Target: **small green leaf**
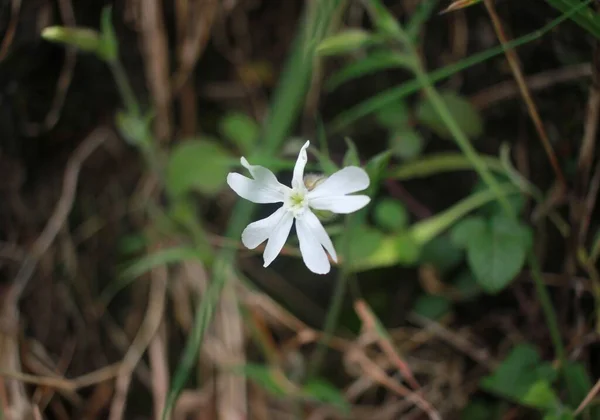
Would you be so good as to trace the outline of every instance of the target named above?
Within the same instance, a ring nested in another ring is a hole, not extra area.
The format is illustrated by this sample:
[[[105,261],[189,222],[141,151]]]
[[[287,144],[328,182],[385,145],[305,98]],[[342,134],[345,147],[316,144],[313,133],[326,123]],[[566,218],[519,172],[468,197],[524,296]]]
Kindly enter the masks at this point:
[[[116,113],[115,119],[115,123],[120,134],[128,143],[137,147],[145,147],[151,138],[151,128],[150,124],[151,118],[141,118],[131,113],[130,113],[121,110]]]
[[[344,413],[349,413],[350,409],[350,405],[346,400],[342,392],[326,381],[321,379],[313,379],[308,381],[302,389],[302,394],[306,397],[324,403],[330,404],[338,408]]]
[[[356,147],[354,143],[351,139],[347,138],[345,139],[348,149],[344,156],[343,161],[343,167],[350,166],[360,166],[360,158]]]
[[[375,114],[375,118],[378,123],[384,127],[391,129],[400,129],[408,127],[410,118],[410,109],[404,101],[399,100],[379,109]]]
[[[460,299],[464,301],[472,300],[483,293],[482,289],[477,282],[470,271],[464,271],[456,277],[452,284],[455,289],[460,293]]]
[[[349,265],[359,264],[363,259],[367,259],[371,254],[377,250],[384,237],[384,234],[375,229],[362,224],[353,228],[351,234],[351,241],[348,247],[348,260],[352,263]],[[344,235],[342,235],[337,239],[336,249],[345,249],[346,245],[339,242],[345,240]]]
[[[203,194],[213,194],[219,191],[225,183],[230,167],[231,159],[227,151],[217,144],[205,139],[199,140],[189,140],[176,145],[169,158],[166,174],[168,192],[174,196],[180,196],[195,188]]]
[[[418,131],[411,128],[400,128],[391,132],[388,144],[395,156],[407,160],[414,159],[421,155],[424,145],[424,140]]]
[[[273,372],[273,369],[267,366],[256,364],[247,364],[242,366],[236,367],[233,369],[235,373],[242,375],[253,381],[267,391],[276,396],[282,397],[288,394],[284,388],[279,382]]]
[[[423,246],[420,261],[423,263],[431,264],[438,270],[443,273],[453,269],[462,262],[464,253],[461,248],[454,244],[448,235],[443,234],[433,238]]]
[[[483,119],[479,113],[467,99],[452,92],[443,92],[441,96],[451,115],[462,130],[470,139],[474,139],[480,136],[483,132]],[[419,104],[417,108],[417,119],[423,124],[428,127],[439,136],[445,139],[452,139],[452,135],[444,122],[440,117],[431,103],[425,98]]]
[[[245,154],[251,154],[255,146],[259,136],[260,128],[254,119],[245,114],[237,112],[227,113],[220,121],[220,131],[222,135],[228,139],[234,144]]]
[[[421,252],[422,246],[414,238],[409,232],[403,232],[396,236],[395,241],[397,252],[397,262],[402,265],[412,265],[416,263],[419,259]]]
[[[367,3],[367,9],[370,13],[371,18],[378,29],[381,33],[394,39],[398,39],[402,31],[399,23],[395,17],[390,13],[381,0],[372,0]]]
[[[414,312],[424,317],[434,320],[438,320],[449,312],[452,308],[452,304],[450,300],[442,296],[423,294],[417,298],[413,308]]]
[[[403,205],[397,200],[387,198],[379,201],[375,207],[374,216],[376,224],[383,229],[394,232],[399,231],[407,226],[409,218],[408,213]]]
[[[51,42],[65,44],[68,46],[75,47],[80,50],[87,52],[98,53],[100,46],[100,34],[95,30],[87,28],[70,28],[59,26],[51,26],[44,29],[41,34],[42,38]]]
[[[340,55],[345,54],[375,43],[376,41],[372,34],[363,30],[351,28],[323,40],[318,46],[316,50],[317,54],[324,56]]]
[[[471,217],[466,217],[453,226],[450,233],[452,241],[457,245],[463,247],[467,247],[471,239],[480,235],[486,228],[486,221],[482,217],[476,216],[469,216]]]
[[[486,228],[471,238],[467,245],[467,256],[469,264],[482,288],[490,293],[496,293],[508,285],[521,270],[532,242],[532,234],[529,228],[503,215],[497,215],[491,219]]]
[[[550,384],[557,378],[557,372],[549,363],[541,361],[540,357],[536,349],[528,344],[521,344],[514,348],[495,371],[481,381],[481,385],[484,390],[494,393],[515,402],[532,407],[546,410],[551,401],[558,406],[560,402],[552,390]]]
[[[410,62],[410,58],[395,51],[374,51],[366,56],[351,62],[329,77],[325,85],[326,89],[330,91],[349,81],[390,68],[408,67]]]
[[[112,7],[108,6],[108,7],[103,8],[101,18],[101,43],[97,52],[100,57],[101,58],[108,62],[112,62],[118,58],[118,44],[111,17]]]

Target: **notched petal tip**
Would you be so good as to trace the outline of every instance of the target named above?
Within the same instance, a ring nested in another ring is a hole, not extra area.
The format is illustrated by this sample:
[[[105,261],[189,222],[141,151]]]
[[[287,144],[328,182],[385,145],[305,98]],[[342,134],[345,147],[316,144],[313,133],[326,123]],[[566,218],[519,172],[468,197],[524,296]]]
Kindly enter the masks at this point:
[[[242,156],[240,159],[240,161],[241,165],[247,169],[249,169],[249,166],[251,166],[245,157]]]

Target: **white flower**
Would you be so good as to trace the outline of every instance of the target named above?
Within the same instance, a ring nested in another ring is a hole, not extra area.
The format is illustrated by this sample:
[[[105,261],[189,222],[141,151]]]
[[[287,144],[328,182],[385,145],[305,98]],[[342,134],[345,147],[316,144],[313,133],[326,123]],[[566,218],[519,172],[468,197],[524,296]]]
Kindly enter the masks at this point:
[[[352,213],[364,207],[371,201],[367,195],[347,195],[366,189],[369,185],[369,178],[366,172],[358,167],[345,167],[324,180],[316,183],[312,189],[308,190],[304,180],[304,169],[307,162],[306,150],[311,142],[307,141],[301,149],[294,168],[291,188],[279,183],[275,175],[265,167],[250,165],[243,156],[240,163],[251,173],[252,179],[237,173],[228,173],[227,184],[241,197],[255,203],[283,203],[283,205],[269,217],[249,224],[242,233],[242,242],[248,249],[254,249],[266,240],[268,241],[263,254],[265,268],[269,265],[281,251],[289,235],[294,219],[303,261],[312,272],[319,274],[327,274],[331,268],[325,249],[336,263],[337,256],[332,242],[320,221],[312,210],[323,210],[341,214]]]

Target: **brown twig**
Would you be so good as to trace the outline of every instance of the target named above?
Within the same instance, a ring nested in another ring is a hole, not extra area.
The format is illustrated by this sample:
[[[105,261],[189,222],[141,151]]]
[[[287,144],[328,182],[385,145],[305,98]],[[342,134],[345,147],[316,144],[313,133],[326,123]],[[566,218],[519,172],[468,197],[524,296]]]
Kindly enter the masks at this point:
[[[600,391],[600,380],[598,380],[594,386],[589,392],[577,408],[574,414],[575,417],[579,415],[592,400]]]
[[[124,414],[131,377],[137,365],[159,328],[163,318],[167,285],[168,274],[165,267],[157,267],[151,273],[151,283],[147,309],[142,324],[139,329],[137,334],[123,359],[115,384],[115,395],[111,404],[109,416],[109,420],[121,420]]]
[[[21,8],[22,0],[12,0],[11,5],[11,13],[10,20],[2,41],[0,45],[0,62],[4,60],[8,53],[10,47],[13,41],[16,30],[18,24],[20,8]]]
[[[76,192],[79,173],[83,162],[108,138],[110,131],[104,127],[99,127],[92,132],[77,148],[68,161],[63,180],[63,187],[61,196],[44,229],[32,246],[30,251],[24,260],[14,280],[10,291],[12,300],[18,301],[29,280],[33,274],[41,257],[48,249],[53,242],[66,220],[72,208]]]
[[[530,116],[534,123],[536,130],[555,173],[558,181],[563,190],[566,189],[566,180],[551,144],[534,101],[521,70],[518,57],[514,50],[506,47],[508,41],[500,19],[495,8],[494,0],[483,0],[489,14],[498,38],[503,47],[509,65],[517,83],[522,96],[525,102]]]

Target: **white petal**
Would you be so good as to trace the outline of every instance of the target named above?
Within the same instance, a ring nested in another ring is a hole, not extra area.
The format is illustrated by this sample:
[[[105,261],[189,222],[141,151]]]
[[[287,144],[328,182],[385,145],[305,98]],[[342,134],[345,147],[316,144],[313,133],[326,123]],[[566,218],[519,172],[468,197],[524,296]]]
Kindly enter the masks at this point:
[[[304,263],[309,269],[311,271],[317,274],[325,274],[329,272],[330,268],[330,264],[324,249],[321,245],[310,224],[304,217],[296,219],[296,228],[299,241],[300,249]]]
[[[282,206],[276,211],[268,217],[249,224],[242,233],[242,242],[248,249],[253,249],[269,238],[272,232],[286,213],[287,213],[286,209]]]
[[[280,192],[271,188],[267,185],[251,179],[237,173],[229,173],[227,177],[227,183],[237,194],[243,198],[252,202],[261,204],[283,202],[285,196]]]
[[[306,149],[309,147],[310,141],[307,141],[302,147],[299,153],[294,169],[293,173],[292,186],[293,189],[305,189],[304,180],[304,170],[308,160],[307,155]]]
[[[283,191],[289,188],[283,185],[284,184],[279,183],[275,175],[268,169],[262,166],[256,165],[250,165],[248,161],[243,157],[240,160],[242,165],[249,171],[254,179],[255,180],[271,189],[278,191]]]
[[[339,214],[346,214],[354,212],[366,206],[370,202],[370,198],[365,195],[340,195],[342,196],[323,197],[321,198],[309,199],[309,206],[314,209],[319,210],[324,210]]]
[[[350,167],[346,167],[336,172],[329,177],[322,183],[316,186],[309,194],[309,199],[312,198],[334,196],[339,196],[348,194],[363,190],[368,187],[370,182],[368,174],[362,168],[351,166]]]
[[[292,213],[286,210],[284,214],[270,234],[268,241],[263,254],[264,263],[264,267],[266,267],[277,257],[284,245],[289,235],[294,218]]]
[[[313,234],[319,242],[326,250],[334,261],[337,262],[337,255],[335,249],[331,240],[325,229],[315,214],[309,210],[304,213],[301,218],[311,230]]]

